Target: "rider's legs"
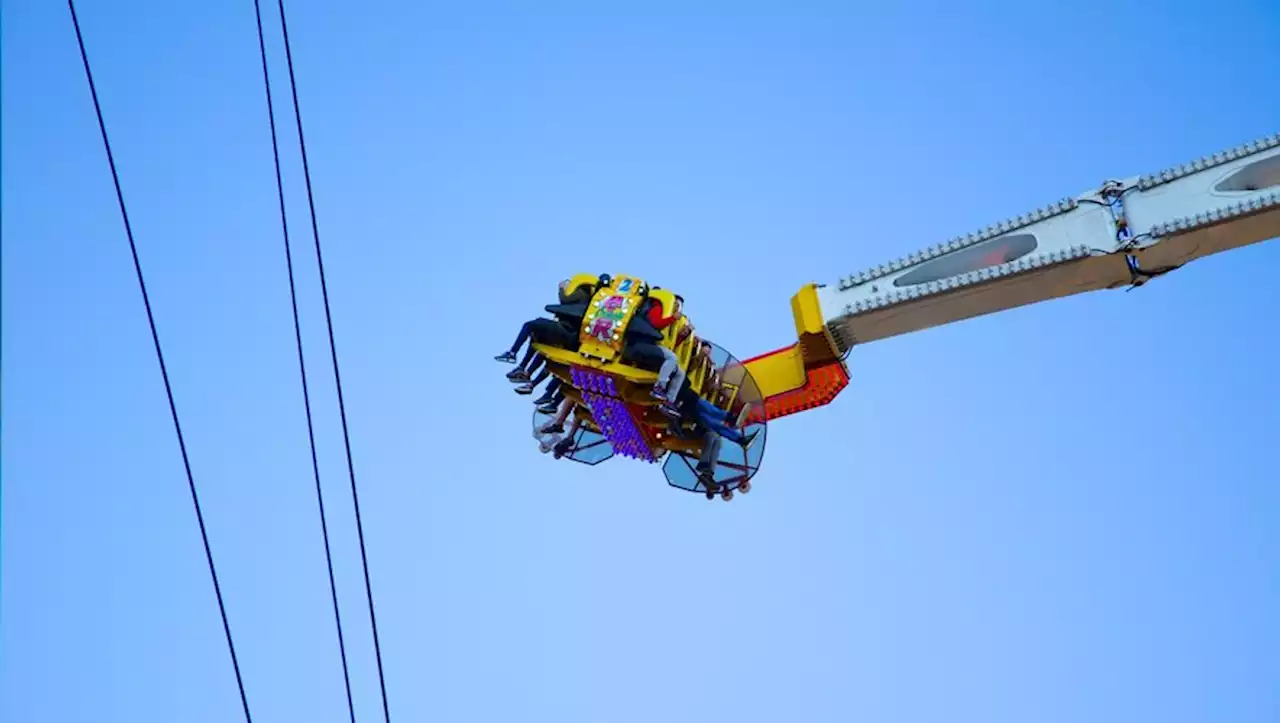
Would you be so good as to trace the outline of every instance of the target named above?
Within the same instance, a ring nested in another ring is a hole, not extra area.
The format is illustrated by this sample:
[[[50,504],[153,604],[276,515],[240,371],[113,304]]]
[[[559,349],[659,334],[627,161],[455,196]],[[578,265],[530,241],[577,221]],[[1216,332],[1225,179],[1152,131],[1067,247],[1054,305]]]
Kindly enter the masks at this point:
[[[713,430],[708,429],[706,435],[704,447],[697,464],[697,471],[711,473],[718,462],[722,441],[722,437]]]
[[[496,357],[498,361],[514,362],[516,354],[519,350],[529,339],[532,334],[533,321],[524,322],[515,340],[509,349]]]
[[[576,405],[573,401],[566,399],[561,403],[560,408],[556,417],[541,428],[539,431],[544,433],[561,431],[565,422]],[[573,428],[576,432],[578,421],[575,417]]]
[[[679,391],[685,380],[685,371],[680,368],[678,357],[674,351],[665,347],[658,346],[664,358],[662,365],[659,370],[655,392],[661,391],[666,401],[670,404],[675,404]]]
[[[728,411],[721,409],[703,398],[699,397],[696,401],[699,416],[709,420],[714,420],[723,423],[727,422],[730,414]]]

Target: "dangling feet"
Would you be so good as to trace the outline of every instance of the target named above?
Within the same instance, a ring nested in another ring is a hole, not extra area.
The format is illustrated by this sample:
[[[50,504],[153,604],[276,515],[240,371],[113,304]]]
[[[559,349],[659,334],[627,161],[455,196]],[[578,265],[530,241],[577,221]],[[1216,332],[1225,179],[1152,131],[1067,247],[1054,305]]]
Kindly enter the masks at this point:
[[[527,372],[521,368],[517,368],[506,374],[506,377],[510,382],[515,383],[529,382],[530,378]]]
[[[665,401],[667,398],[667,386],[661,383],[656,383],[652,388],[650,392],[651,397],[660,401]]]
[[[664,400],[658,407],[660,412],[672,420],[678,420],[681,416],[680,410],[672,403]]]
[[[667,428],[668,433],[674,437],[680,439],[692,439],[696,437],[696,434],[692,428],[687,429],[679,418],[669,419],[669,424]]]
[[[514,391],[520,395],[529,395],[533,393],[534,388],[532,384],[527,382],[516,387]]]
[[[714,468],[707,466],[699,465],[694,469],[698,479],[703,485],[707,499],[714,499],[720,488],[719,484],[714,480]]]
[[[564,432],[563,424],[553,420],[538,428],[538,432],[541,434],[559,434]]]
[[[573,442],[571,437],[562,440],[555,445],[553,449],[553,455],[555,459],[559,459],[572,451],[573,447]]]
[[[493,358],[497,361],[507,363],[515,363],[516,359],[515,353],[510,351],[505,351]]]
[[[536,406],[537,412],[547,415],[555,415],[558,411],[558,406],[553,402]]]

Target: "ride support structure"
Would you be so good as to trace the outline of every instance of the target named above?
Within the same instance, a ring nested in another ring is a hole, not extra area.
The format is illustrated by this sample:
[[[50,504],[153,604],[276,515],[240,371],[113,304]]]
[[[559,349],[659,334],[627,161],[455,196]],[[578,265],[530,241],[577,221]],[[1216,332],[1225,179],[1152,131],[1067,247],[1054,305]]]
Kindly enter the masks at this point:
[[[840,279],[834,286],[809,284],[791,298],[798,342],[744,362],[765,400],[763,415],[770,420],[830,403],[848,383],[849,373],[844,359],[854,346],[1031,304],[1096,290],[1137,287],[1199,258],[1280,237],[1280,138],[1278,134],[1155,173],[1105,182],[1098,188]]]

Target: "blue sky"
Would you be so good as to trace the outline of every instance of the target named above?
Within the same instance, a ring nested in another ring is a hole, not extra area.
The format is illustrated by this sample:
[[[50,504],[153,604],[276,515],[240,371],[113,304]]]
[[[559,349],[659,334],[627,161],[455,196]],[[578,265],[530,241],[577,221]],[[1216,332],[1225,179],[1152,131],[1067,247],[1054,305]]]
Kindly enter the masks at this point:
[[[744,358],[790,341],[789,296],[805,282],[824,281],[1094,186],[1107,177],[1152,171],[1279,130],[1280,10],[1263,0],[1168,4],[1158,13],[1147,3],[669,3],[294,2],[290,20],[394,720],[406,721],[880,721],[1260,723],[1280,716],[1280,496],[1273,453],[1280,412],[1276,270],[1280,245],[1265,244],[1195,263],[1139,291],[1072,298],[870,345],[851,355],[852,384],[832,406],[771,425],[764,468],[751,495],[727,505],[668,489],[656,468],[621,461],[589,469],[536,454],[526,399],[515,397],[490,358],[571,272],[630,272],[681,292],[700,331]],[[58,3],[12,0],[3,6],[3,525],[0,717],[7,721],[233,721],[239,704],[171,425],[66,8]],[[129,2],[80,8],[180,408],[255,718],[318,722],[346,720],[306,439],[251,3]],[[361,722],[380,719],[376,680],[313,255],[297,260],[330,523]],[[284,133],[294,237],[309,246],[296,146]],[[277,26],[268,24],[273,70],[285,79]]]

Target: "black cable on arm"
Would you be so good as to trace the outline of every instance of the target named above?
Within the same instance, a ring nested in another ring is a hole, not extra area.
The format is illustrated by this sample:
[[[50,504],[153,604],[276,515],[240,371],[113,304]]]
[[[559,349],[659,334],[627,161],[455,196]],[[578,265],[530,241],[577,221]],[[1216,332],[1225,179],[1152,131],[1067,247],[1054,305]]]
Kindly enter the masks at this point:
[[[246,721],[251,723],[252,719],[224,602],[218,579],[205,524],[172,390],[148,293],[122,190],[82,34],[73,0],[67,0],[110,169],[144,304],[180,450],[211,576]]]
[[[279,11],[300,148],[304,177],[317,260],[341,421],[356,523],[378,672],[385,722],[390,723],[389,708],[370,577],[347,420],[331,313],[318,228],[317,218],[297,90],[296,78],[289,39],[285,9],[283,0],[277,0]]]
[[[260,1],[254,0],[255,11],[272,145],[275,173],[288,275],[298,360],[301,380],[311,457],[333,608],[347,700],[351,723],[356,721],[353,698],[332,558],[331,549],[319,469],[312,411],[309,396],[309,389],[300,324],[295,280],[281,169],[278,139],[263,28]]]

